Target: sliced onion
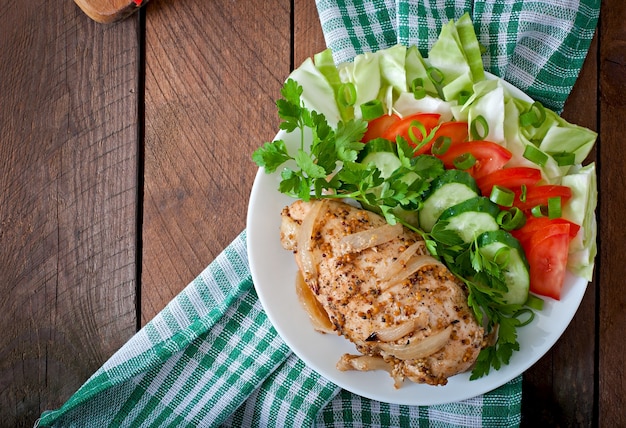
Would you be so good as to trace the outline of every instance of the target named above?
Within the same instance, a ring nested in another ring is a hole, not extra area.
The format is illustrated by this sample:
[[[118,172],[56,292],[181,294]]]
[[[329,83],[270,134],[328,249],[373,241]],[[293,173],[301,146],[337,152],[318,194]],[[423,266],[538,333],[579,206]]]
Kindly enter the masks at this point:
[[[398,256],[396,260],[391,263],[383,270],[379,274],[380,281],[384,282],[388,280],[393,276],[399,273],[406,265],[408,261],[420,248],[426,247],[423,241],[417,241],[408,247]]]
[[[384,360],[381,356],[361,355],[344,354],[338,362],[336,366],[338,370],[344,371],[353,370],[365,371],[378,370],[385,370],[391,373],[392,366]]]
[[[296,277],[296,293],[301,304],[309,316],[315,330],[324,333],[336,333],[333,325],[330,320],[328,315],[309,287],[305,282],[303,276],[299,270]]]
[[[317,288],[317,280],[318,274],[317,269],[317,265],[312,248],[312,237],[314,226],[321,211],[325,204],[325,200],[319,201],[311,201],[311,206],[308,213],[305,216],[301,224],[296,237],[298,255],[300,262],[300,268],[304,277],[308,280],[310,287]]]
[[[449,340],[452,329],[452,325],[450,325],[445,329],[440,331],[424,339],[412,338],[402,344],[388,343],[381,343],[379,346],[381,350],[401,360],[410,360],[424,358],[440,350]]]
[[[383,244],[397,237],[402,233],[403,229],[402,225],[398,223],[394,225],[386,224],[382,226],[343,236],[339,242],[339,250],[337,255],[339,256],[360,251]]]
[[[381,356],[361,355],[356,355],[344,354],[338,362],[336,366],[338,370],[343,371],[355,370],[362,371],[383,370],[389,373],[394,380],[394,387],[399,388],[403,382],[403,378],[401,374],[393,370],[392,364],[385,361]]]
[[[394,285],[402,282],[409,277],[424,267],[429,266],[433,266],[438,265],[443,267],[444,265],[433,257],[429,255],[420,255],[409,260],[406,264],[404,268],[390,278],[387,282],[386,287],[383,287],[383,291],[388,288]]]
[[[393,342],[425,326],[428,321],[428,313],[422,312],[419,316],[406,321],[406,322],[390,327],[374,332],[367,340],[378,340],[384,342]]]

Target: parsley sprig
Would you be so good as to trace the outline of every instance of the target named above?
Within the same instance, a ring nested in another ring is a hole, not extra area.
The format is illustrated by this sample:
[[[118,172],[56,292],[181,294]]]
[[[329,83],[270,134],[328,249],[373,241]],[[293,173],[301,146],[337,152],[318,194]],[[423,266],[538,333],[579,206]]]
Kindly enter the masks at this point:
[[[281,139],[265,143],[251,155],[256,164],[272,174],[282,166],[279,192],[307,201],[313,198],[342,198],[355,200],[364,207],[383,215],[390,224],[400,223],[423,236],[430,254],[444,262],[452,272],[465,283],[468,291],[468,303],[479,322],[486,326],[487,333],[497,333],[497,341],[480,352],[470,379],[477,379],[489,373],[491,367],[497,370],[509,363],[512,353],[520,349],[516,329],[532,321],[533,312],[521,305],[507,305],[502,298],[507,289],[504,279],[506,262],[497,263],[484,257],[475,242],[465,245],[457,233],[446,228],[445,222],[438,222],[429,234],[403,220],[402,212],[418,211],[422,204],[422,196],[432,180],[444,172],[443,163],[434,156],[426,155],[415,156],[416,149],[401,137],[396,142],[396,151],[402,165],[385,179],[376,166],[358,162],[359,154],[365,145],[361,141],[368,124],[359,118],[339,122],[336,128],[331,127],[324,116],[305,107],[302,98],[303,89],[294,79],[288,79],[281,90],[282,98],[276,102],[281,123],[279,128],[290,134],[298,129],[300,139],[297,147],[291,148]]]

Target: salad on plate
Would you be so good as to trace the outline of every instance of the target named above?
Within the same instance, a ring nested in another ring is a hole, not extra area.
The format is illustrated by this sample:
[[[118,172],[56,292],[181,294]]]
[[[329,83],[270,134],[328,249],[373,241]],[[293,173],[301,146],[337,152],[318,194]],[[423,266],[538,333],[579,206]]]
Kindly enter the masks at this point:
[[[429,254],[444,264],[466,288],[468,305],[492,339],[480,352],[468,379],[475,382],[510,364],[512,357],[526,345],[534,349],[532,333],[519,334],[523,330],[536,328],[535,315],[558,318],[557,332],[532,355],[532,359],[518,365],[517,374],[534,362],[556,341],[573,316],[583,294],[570,288],[592,280],[596,250],[596,219],[597,183],[594,163],[583,165],[596,140],[596,132],[570,123],[483,68],[481,49],[468,14],[443,26],[439,38],[424,57],[417,48],[398,45],[375,52],[358,55],[353,62],[334,65],[331,50],[322,51],[293,71],[283,86],[277,105],[281,130],[276,139],[261,146],[252,154],[261,175],[274,175],[277,193],[306,202],[325,199],[347,200],[384,217],[389,225],[399,224],[422,237]],[[263,300],[267,287],[284,287],[255,277],[255,253],[251,250],[251,267],[260,298],[272,318],[271,298]],[[249,224],[249,245],[256,245],[255,231]],[[566,303],[565,316],[552,313]],[[577,294],[571,302],[566,293]]]

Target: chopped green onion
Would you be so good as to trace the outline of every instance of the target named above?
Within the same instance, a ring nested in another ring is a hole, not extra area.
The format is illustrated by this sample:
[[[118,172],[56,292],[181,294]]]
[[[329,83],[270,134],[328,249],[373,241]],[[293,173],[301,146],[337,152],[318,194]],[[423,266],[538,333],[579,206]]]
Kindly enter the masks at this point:
[[[435,67],[429,67],[427,70],[429,76],[432,81],[437,84],[440,85],[443,83],[444,77],[443,73],[437,68]]]
[[[523,315],[528,314],[528,318],[524,321],[520,321],[520,325],[519,323],[518,327],[522,327],[527,325],[531,323],[535,317],[535,313],[529,308],[524,308],[514,313],[513,317],[519,320],[519,318]]]
[[[541,205],[535,205],[531,210],[531,214],[535,217],[543,217],[544,215],[544,213]]]
[[[556,197],[552,197],[548,198],[548,216],[551,220],[552,219],[561,217],[562,213],[561,204],[561,198],[562,197],[558,196]]]
[[[415,99],[421,99],[425,97],[426,95],[426,90],[424,84],[423,79],[418,77],[413,80],[411,84],[411,89]]]
[[[525,305],[532,309],[540,311],[543,310],[544,302],[544,300],[532,294],[529,294],[526,303],[525,301]]]
[[[498,185],[494,185],[492,189],[490,196],[490,200],[498,205],[508,207],[512,207],[515,197],[515,193],[511,190],[507,188]]]
[[[536,101],[531,106],[528,111],[520,115],[520,124],[523,128],[531,125],[536,128],[538,128],[543,124],[546,119],[546,114],[545,109],[540,102]]]
[[[339,87],[338,94],[338,100],[342,105],[344,107],[348,107],[353,106],[356,102],[357,95],[355,86],[352,82],[348,82],[343,84]]]
[[[525,202],[526,201],[527,193],[527,187],[524,183],[520,188],[521,192],[519,198],[521,202]]]
[[[499,213],[497,218],[497,222],[504,230],[509,231],[517,229],[523,227],[526,222],[526,218],[522,210],[516,207],[514,207],[509,210],[503,210]]]
[[[555,160],[559,166],[567,166],[574,165],[575,163],[575,154],[573,153],[566,152],[563,152],[559,153],[555,153],[551,154],[551,155]]]
[[[413,120],[409,126],[408,130],[408,134],[409,138],[413,144],[418,145],[423,142],[426,138],[427,134],[426,128],[425,128],[424,124],[417,120]],[[415,133],[415,128],[419,131],[423,139],[418,138]]]
[[[460,155],[453,160],[454,167],[460,170],[466,170],[470,168],[476,164],[476,159],[471,153],[467,152]]]
[[[489,127],[487,122],[485,118],[481,115],[479,115],[471,122],[470,127],[470,133],[473,140],[482,140],[486,138],[489,133]]]
[[[458,104],[460,105],[464,105],[471,96],[471,92],[464,90],[463,90],[459,93],[458,100]]]
[[[536,164],[540,166],[544,166],[548,160],[548,155],[532,145],[528,144],[524,150],[523,157]]]
[[[446,153],[450,147],[452,142],[451,138],[447,136],[439,136],[435,142],[434,142],[432,147],[431,150],[432,154],[437,155],[442,155]]]
[[[361,107],[362,118],[367,121],[380,117],[384,114],[384,109],[381,101],[377,99],[374,99],[360,105],[360,109]]]
[[[508,265],[510,261],[510,248],[505,246],[503,246],[496,251],[493,257],[493,261],[502,269],[505,269]]]

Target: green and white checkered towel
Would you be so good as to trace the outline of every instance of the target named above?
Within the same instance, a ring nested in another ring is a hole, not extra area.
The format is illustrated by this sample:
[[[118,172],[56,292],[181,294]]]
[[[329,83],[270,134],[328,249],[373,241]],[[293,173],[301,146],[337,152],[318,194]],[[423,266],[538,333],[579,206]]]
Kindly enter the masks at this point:
[[[313,371],[291,352],[270,324],[257,298],[249,272],[245,231],[160,313],[113,356],[58,410],[44,412],[36,425],[90,427],[115,426],[228,426],[282,427],[333,426],[434,426],[438,427],[515,426],[520,423],[521,377],[517,378],[494,391],[457,403],[432,406],[408,406],[387,404],[363,398],[343,390]],[[337,62],[348,61],[359,53],[385,48],[397,43],[417,44],[425,54],[438,35],[442,25],[450,19],[458,19],[466,10],[471,13],[479,40],[486,48],[484,59],[487,70],[506,79],[556,111],[560,110],[576,79],[594,33],[601,0],[489,0],[477,1],[452,0],[438,1],[378,0],[365,2],[316,0],[327,45],[332,48]]]

